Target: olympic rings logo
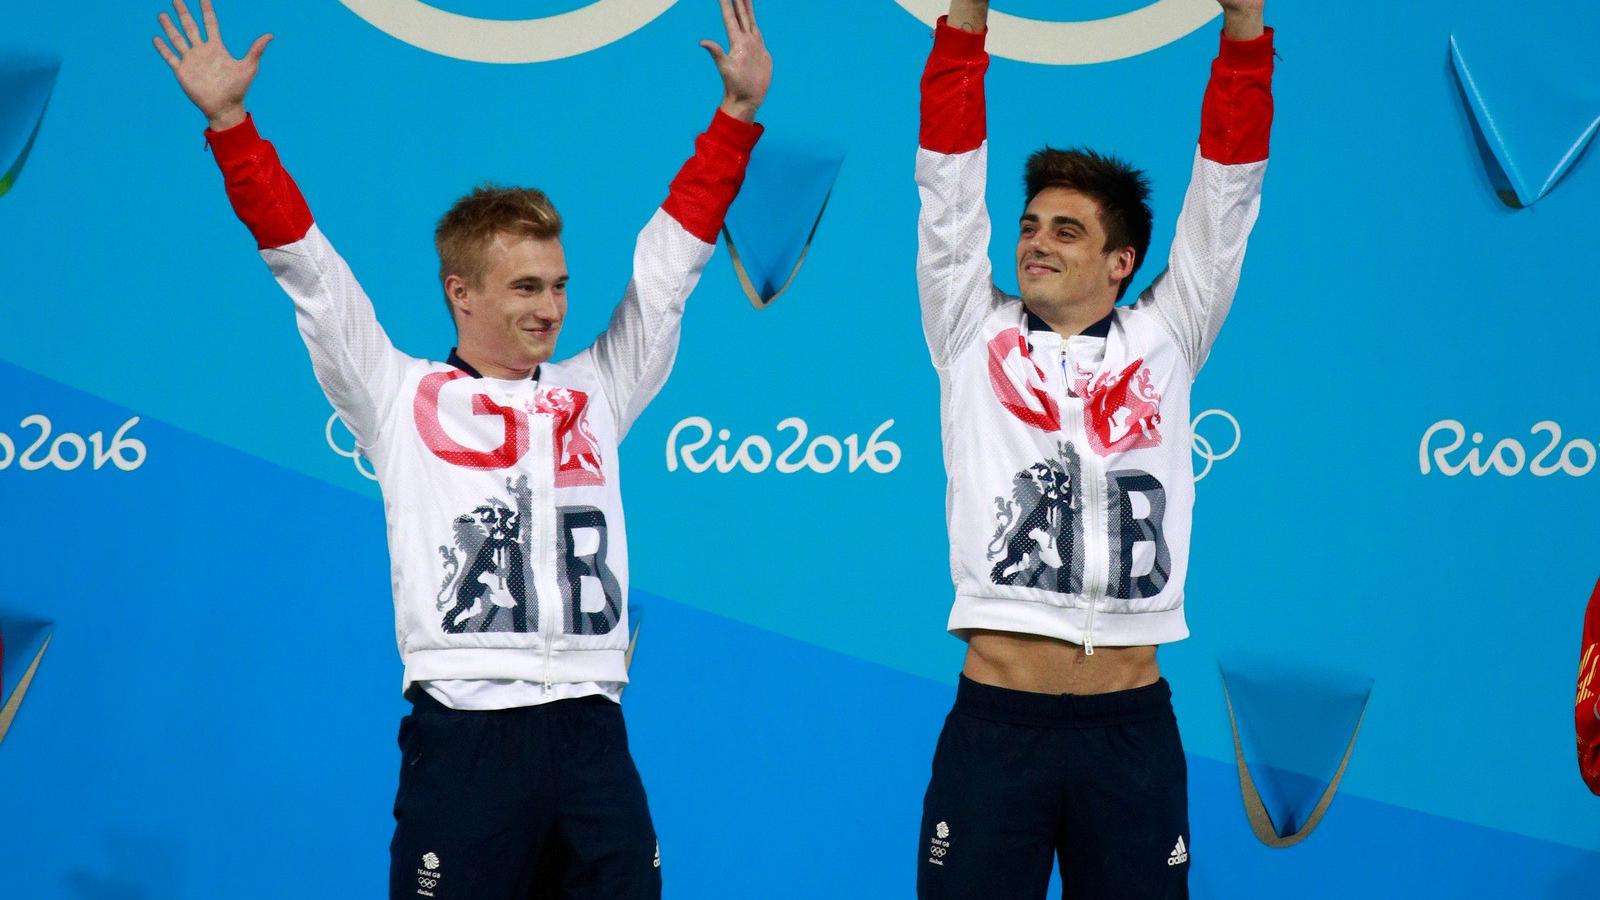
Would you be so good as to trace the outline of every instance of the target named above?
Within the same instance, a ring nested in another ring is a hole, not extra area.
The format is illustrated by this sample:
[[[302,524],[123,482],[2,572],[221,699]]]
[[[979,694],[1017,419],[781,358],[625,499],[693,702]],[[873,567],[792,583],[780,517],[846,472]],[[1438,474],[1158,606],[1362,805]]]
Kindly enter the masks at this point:
[[[1216,462],[1229,458],[1238,450],[1242,439],[1242,430],[1239,422],[1232,414],[1220,409],[1208,409],[1194,418],[1191,425],[1193,454],[1206,462],[1194,478],[1197,483],[1205,478],[1211,471]],[[1227,449],[1219,453],[1214,448],[1213,442],[1200,433],[1200,424],[1211,417],[1220,417],[1228,423],[1233,433],[1232,439]]]
[[[351,12],[387,34],[426,51],[468,61],[509,64],[543,62],[581,55],[627,37],[669,10],[679,0],[597,0],[579,9],[547,17],[507,21],[478,18],[444,11],[419,0],[340,0]],[[1083,22],[1049,21],[991,11],[988,47],[991,53],[1018,61],[1054,65],[1088,65],[1128,58],[1150,52],[1189,35],[1221,14],[1215,0],[1156,0],[1142,8],[1114,16]],[[946,0],[894,0],[900,6],[930,27],[946,11]]]
[[[328,446],[339,456],[351,459],[356,470],[368,480],[376,481],[377,478],[369,460],[360,452],[354,437],[346,427],[339,428],[349,439],[350,449],[345,449],[335,435],[335,425],[343,426],[343,423],[336,412],[331,414],[325,426],[325,435]]]
[[[424,889],[430,890],[436,887],[438,883],[438,878],[419,877],[418,880],[419,886]]]

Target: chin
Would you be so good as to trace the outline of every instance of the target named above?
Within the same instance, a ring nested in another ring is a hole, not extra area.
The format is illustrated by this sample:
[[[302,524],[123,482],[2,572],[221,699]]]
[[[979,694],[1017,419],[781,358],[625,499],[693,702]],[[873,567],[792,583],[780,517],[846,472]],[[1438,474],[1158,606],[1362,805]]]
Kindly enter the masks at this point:
[[[1048,291],[1036,286],[1020,285],[1019,290],[1020,297],[1030,309],[1052,309],[1059,305],[1059,300]]]
[[[535,366],[549,361],[554,353],[554,340],[545,345],[525,348],[524,353],[526,361]]]

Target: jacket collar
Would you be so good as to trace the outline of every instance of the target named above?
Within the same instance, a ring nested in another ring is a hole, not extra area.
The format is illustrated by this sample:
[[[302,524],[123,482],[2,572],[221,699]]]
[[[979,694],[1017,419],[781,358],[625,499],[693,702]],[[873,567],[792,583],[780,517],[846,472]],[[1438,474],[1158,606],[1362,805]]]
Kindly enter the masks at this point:
[[[1084,330],[1080,335],[1100,339],[1106,339],[1109,335],[1112,320],[1115,314],[1115,307],[1107,315]],[[1026,318],[1028,332],[1053,330],[1045,321],[1030,310],[1026,310]]]
[[[480,379],[484,377],[477,369],[461,358],[456,348],[452,348],[447,359],[448,364],[464,372],[471,377]],[[537,366],[530,377],[535,381],[539,381],[542,366]]]

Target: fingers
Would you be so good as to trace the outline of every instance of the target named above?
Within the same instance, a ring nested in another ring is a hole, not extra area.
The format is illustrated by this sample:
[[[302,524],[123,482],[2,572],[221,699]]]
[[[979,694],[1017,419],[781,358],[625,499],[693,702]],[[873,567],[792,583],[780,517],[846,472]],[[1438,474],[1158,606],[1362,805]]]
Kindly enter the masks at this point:
[[[175,70],[179,67],[180,59],[159,36],[152,39],[155,47],[158,52],[170,67]]]
[[[183,0],[174,0],[174,5],[185,33],[192,45],[197,45],[203,43],[197,23],[189,11]]]
[[[734,36],[738,34],[741,28],[735,12],[733,0],[719,0],[726,32],[731,42]]]
[[[711,56],[714,62],[720,69],[727,56],[722,49],[716,42],[708,40],[702,40],[699,44],[702,48],[706,49]]]
[[[739,0],[743,6],[743,19],[747,26],[747,30],[753,33],[759,33],[759,27],[756,20],[753,6],[755,0]]]
[[[267,46],[275,36],[269,33],[258,37],[246,53],[245,60],[252,64],[259,65],[260,60]]]
[[[186,55],[192,48],[175,26],[169,16],[164,12],[158,16],[158,20],[179,57]]]
[[[202,16],[207,38],[213,41],[221,41],[220,26],[215,13],[212,0],[201,0],[201,6]]]

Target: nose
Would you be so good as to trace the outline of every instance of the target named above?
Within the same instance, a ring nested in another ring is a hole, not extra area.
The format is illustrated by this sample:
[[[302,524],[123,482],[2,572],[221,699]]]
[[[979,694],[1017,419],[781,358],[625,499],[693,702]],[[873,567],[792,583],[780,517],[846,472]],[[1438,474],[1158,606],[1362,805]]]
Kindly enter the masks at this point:
[[[545,291],[537,298],[534,308],[535,314],[546,321],[553,322],[561,318],[561,305],[553,292]]]

